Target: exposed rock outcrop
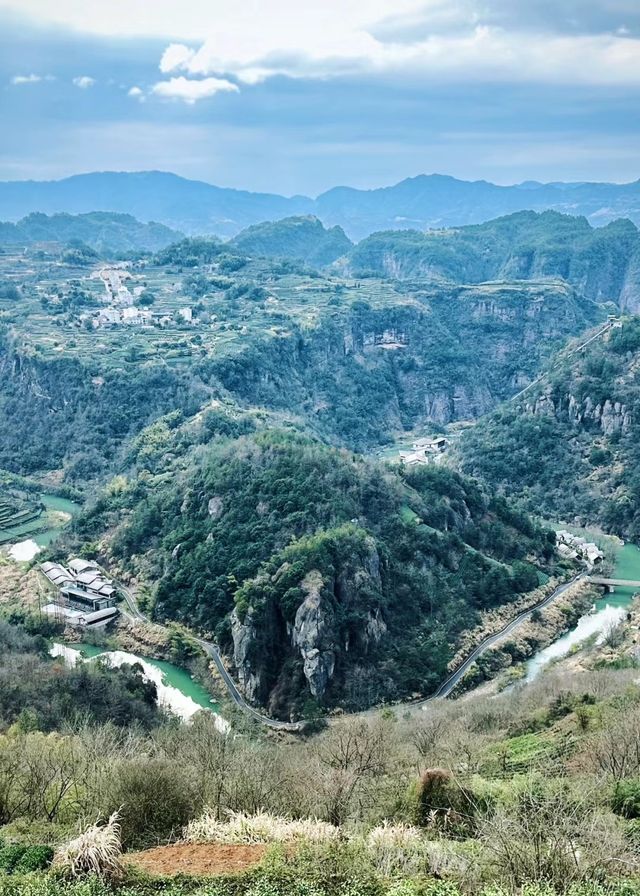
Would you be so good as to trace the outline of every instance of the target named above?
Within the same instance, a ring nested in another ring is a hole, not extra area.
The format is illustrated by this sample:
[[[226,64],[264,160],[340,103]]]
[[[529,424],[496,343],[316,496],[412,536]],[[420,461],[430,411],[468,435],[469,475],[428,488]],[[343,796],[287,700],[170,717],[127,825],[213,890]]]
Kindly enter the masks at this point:
[[[553,416],[557,419],[568,419],[577,425],[590,425],[599,427],[604,435],[609,436],[617,432],[627,433],[632,425],[632,414],[625,404],[610,398],[597,402],[589,395],[580,400],[572,394],[554,397],[551,389],[548,389],[526,406],[527,411],[538,416]]]
[[[321,572],[314,570],[308,574],[300,585],[306,596],[296,613],[292,634],[292,643],[300,652],[302,658],[304,675],[308,683],[312,696],[322,698],[335,669],[336,655],[336,643],[334,629],[334,613],[322,597],[323,582]]]

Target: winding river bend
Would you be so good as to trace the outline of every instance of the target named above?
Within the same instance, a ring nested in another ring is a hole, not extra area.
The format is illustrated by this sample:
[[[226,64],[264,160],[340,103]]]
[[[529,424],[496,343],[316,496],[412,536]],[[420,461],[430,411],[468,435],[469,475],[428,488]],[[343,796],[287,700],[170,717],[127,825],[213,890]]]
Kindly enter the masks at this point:
[[[229,729],[229,724],[216,712],[218,706],[205,689],[184,669],[169,662],[140,656],[120,650],[108,651],[90,644],[76,644],[72,646],[55,642],[51,650],[51,655],[62,657],[68,665],[73,665],[100,657],[110,666],[115,667],[127,664],[141,666],[145,678],[156,685],[159,705],[167,709],[184,721],[188,721],[198,712],[204,709],[213,712],[218,730],[226,733]]]
[[[592,611],[581,618],[572,630],[532,657],[526,664],[526,672],[525,681],[533,681],[551,661],[565,657],[576,647],[595,635],[597,641],[602,641],[608,629],[625,617],[629,605],[637,592],[636,588],[616,586],[615,591],[597,600]],[[618,550],[612,577],[640,581],[640,548],[633,544],[626,544]]]

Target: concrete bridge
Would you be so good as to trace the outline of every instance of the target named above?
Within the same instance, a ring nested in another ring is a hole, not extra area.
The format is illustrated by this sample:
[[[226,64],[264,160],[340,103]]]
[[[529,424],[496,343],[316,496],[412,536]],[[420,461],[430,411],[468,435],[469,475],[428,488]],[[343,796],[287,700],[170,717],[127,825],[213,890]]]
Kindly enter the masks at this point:
[[[635,588],[640,589],[640,580],[631,580],[610,578],[599,576],[589,576],[588,580],[591,584],[600,585],[606,587],[608,591],[612,592],[615,586]]]

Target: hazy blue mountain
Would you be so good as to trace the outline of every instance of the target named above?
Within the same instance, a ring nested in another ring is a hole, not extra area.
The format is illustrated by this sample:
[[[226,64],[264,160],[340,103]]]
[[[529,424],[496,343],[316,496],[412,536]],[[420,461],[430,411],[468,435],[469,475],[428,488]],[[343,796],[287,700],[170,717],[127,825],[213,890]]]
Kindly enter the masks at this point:
[[[584,215],[596,226],[624,216],[640,224],[640,181],[624,185],[599,183],[573,184],[539,184],[531,181],[512,186],[500,186],[484,181],[467,182],[440,175],[421,176],[404,180],[393,186],[367,191],[338,187],[318,197],[314,212],[326,224],[340,224],[352,239],[360,239],[373,232],[386,229],[425,229],[477,224],[510,213],[523,210],[541,211],[550,209],[574,215]]]
[[[154,223],[142,223],[130,215],[107,212],[92,212],[85,214],[75,215],[60,213],[49,216],[41,213],[30,214],[16,223],[0,222],[0,244],[28,246],[40,242],[56,242],[64,244],[79,240],[100,253],[124,252],[135,250],[157,251],[180,239],[182,234],[162,224]]]
[[[15,221],[32,212],[80,214],[98,210],[128,213],[143,221],[157,221],[190,234],[215,234],[222,237],[232,237],[248,226],[266,221],[301,215],[315,215],[327,226],[340,225],[351,239],[361,239],[375,231],[391,229],[426,229],[480,223],[499,216],[526,209],[541,211],[549,209],[587,217],[592,224],[601,225],[622,216],[640,224],[640,181],[628,184],[587,183],[567,184],[540,184],[530,181],[514,186],[498,186],[484,181],[468,182],[441,175],[424,175],[404,180],[393,186],[370,190],[336,187],[313,199],[305,196],[288,197],[223,188],[161,172],[118,173],[106,172],[78,175],[59,181],[37,182],[33,181],[0,183],[0,219]]]
[[[104,172],[78,175],[58,181],[38,182],[0,182],[0,219],[16,220],[35,210],[49,214],[60,212],[80,214],[98,210],[127,213],[143,221],[155,220],[187,233],[209,233],[230,237],[249,225],[265,220],[282,218],[292,214],[308,212],[310,200],[303,198],[288,199],[275,195],[254,193],[221,188],[203,182],[188,180],[165,172],[141,172],[133,173]]]
[[[316,266],[326,266],[349,252],[353,245],[339,225],[326,229],[318,218],[311,216],[299,216],[287,218],[276,222],[266,222],[252,226],[242,232],[230,242],[234,247],[251,255],[259,255],[300,261]]]

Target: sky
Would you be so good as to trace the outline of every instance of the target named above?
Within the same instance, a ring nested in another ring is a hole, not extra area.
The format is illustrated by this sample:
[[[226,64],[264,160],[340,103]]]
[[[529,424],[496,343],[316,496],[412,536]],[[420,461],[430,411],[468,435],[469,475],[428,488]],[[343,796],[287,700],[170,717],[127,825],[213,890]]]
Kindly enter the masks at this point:
[[[505,184],[526,180],[629,181],[640,179],[640,0],[278,0],[0,0],[0,180],[54,179],[92,170],[164,170],[228,187],[311,196],[340,183],[366,188],[394,183],[406,177],[435,172]]]

